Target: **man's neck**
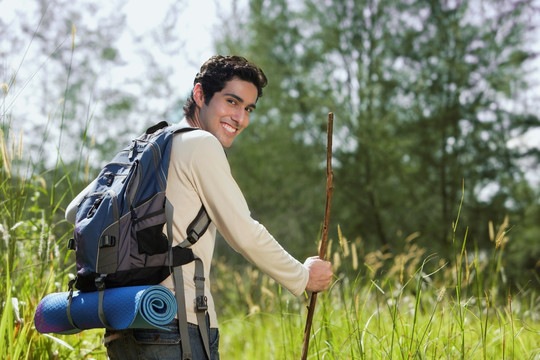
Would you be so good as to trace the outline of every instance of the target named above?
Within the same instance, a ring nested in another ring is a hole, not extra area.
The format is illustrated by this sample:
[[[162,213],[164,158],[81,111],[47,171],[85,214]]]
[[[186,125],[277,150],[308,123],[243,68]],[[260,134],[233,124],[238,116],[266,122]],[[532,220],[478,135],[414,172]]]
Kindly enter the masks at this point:
[[[192,115],[194,116],[190,116],[186,117],[186,119],[189,125],[192,127],[202,128],[198,118],[198,113],[196,110],[195,114]]]

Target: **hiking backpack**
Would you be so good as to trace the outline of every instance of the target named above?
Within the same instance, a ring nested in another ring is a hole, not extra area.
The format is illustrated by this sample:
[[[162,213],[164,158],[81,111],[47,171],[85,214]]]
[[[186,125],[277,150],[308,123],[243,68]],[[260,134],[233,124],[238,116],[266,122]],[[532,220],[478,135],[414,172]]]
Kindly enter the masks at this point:
[[[116,287],[159,284],[174,272],[179,321],[186,321],[181,265],[197,260],[196,265],[197,311],[204,313],[206,309],[202,263],[188,247],[196,242],[208,228],[210,221],[203,205],[187,230],[188,237],[179,245],[172,247],[172,209],[165,196],[173,135],[177,133],[196,130],[192,128],[171,125],[163,121],[148,129],[145,133],[133,140],[131,145],[119,152],[102,170],[78,205],[74,231],[74,239],[70,239],[69,248],[75,250],[77,275],[69,284],[71,294],[74,287],[81,291],[100,291],[100,318],[104,326],[108,327],[102,308],[103,290]],[[68,318],[72,319],[68,305]]]

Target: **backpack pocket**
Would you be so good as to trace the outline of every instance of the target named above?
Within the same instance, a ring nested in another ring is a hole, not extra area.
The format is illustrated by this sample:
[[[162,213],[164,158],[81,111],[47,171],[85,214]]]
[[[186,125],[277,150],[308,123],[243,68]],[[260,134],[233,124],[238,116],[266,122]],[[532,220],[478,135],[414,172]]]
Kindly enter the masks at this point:
[[[164,205],[165,197],[163,192],[157,194],[144,202],[132,210],[133,229],[135,236],[138,254],[155,255],[167,253],[169,249],[169,241],[167,237],[164,233],[164,227],[166,220]],[[138,213],[146,215],[140,217],[137,216]]]
[[[141,229],[136,232],[137,245],[139,254],[153,255],[166,253],[169,246],[167,236],[163,232],[165,222],[161,222],[161,218],[160,214],[155,214],[154,218],[149,218],[137,224],[137,225],[142,223]],[[144,222],[151,223],[147,226],[144,226]],[[153,225],[155,222],[159,222],[157,224]]]
[[[115,272],[118,267],[118,255],[119,247],[122,245],[119,240],[119,217],[118,199],[116,194],[112,189],[104,192],[95,192],[86,196],[80,206],[78,215],[79,219],[75,228],[74,232],[77,267],[77,280],[75,287],[82,291],[92,291],[95,287],[94,280],[98,274],[106,274]]]

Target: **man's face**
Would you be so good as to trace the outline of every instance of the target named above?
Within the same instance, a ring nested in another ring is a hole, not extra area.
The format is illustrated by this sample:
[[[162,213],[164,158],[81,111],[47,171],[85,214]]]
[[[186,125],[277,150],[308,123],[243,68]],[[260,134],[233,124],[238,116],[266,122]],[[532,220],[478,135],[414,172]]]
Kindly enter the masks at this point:
[[[227,148],[231,146],[234,140],[249,124],[250,114],[255,108],[258,93],[255,85],[249,82],[234,78],[227,82],[225,87],[220,92],[216,92],[211,99],[207,106],[204,102],[204,97],[202,94],[202,89],[198,83],[194,89],[194,97],[199,107],[198,122],[198,126],[214,135],[219,140],[223,147]]]

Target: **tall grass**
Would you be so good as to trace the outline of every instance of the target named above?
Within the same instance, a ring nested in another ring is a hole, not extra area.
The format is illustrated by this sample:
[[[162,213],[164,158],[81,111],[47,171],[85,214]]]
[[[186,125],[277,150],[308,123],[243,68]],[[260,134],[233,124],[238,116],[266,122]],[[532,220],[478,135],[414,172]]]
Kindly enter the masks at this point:
[[[332,288],[323,294],[314,324],[309,355],[312,359],[540,359],[540,332],[539,293],[533,289],[522,289],[512,293],[501,280],[501,268],[496,265],[503,249],[500,245],[506,224],[502,224],[495,239],[492,257],[482,259],[478,252],[468,255],[466,249],[466,228],[462,240],[456,242],[456,262],[450,263],[435,255],[425,255],[426,251],[416,246],[413,237],[408,238],[404,253],[393,255],[378,252],[366,254],[362,265],[354,263],[350,248],[360,249],[362,240],[358,239],[351,243],[341,237],[340,246],[333,254],[339,276]],[[295,359],[300,357],[305,312],[297,306],[298,300],[285,293],[279,293],[278,286],[268,279],[264,279],[259,284],[264,294],[272,294],[273,301],[267,308],[255,306],[242,317],[232,311],[223,311],[233,316],[222,317],[220,329],[223,335],[221,353],[225,359]],[[233,278],[241,276],[219,262],[217,280],[235,284]],[[226,300],[218,300],[218,305],[228,309],[236,305]],[[252,279],[253,269],[242,274],[244,284]],[[263,295],[260,301],[267,302],[269,296]],[[498,267],[499,272],[487,271]],[[290,336],[277,336],[285,332]],[[352,265],[354,272],[346,267]]]
[[[457,222],[454,227],[455,259],[450,262],[417,246],[414,234],[405,240],[405,250],[399,254],[388,254],[380,251],[364,254],[359,251],[362,247],[361,238],[350,242],[342,236],[330,245],[329,252],[338,275],[330,290],[321,294],[310,343],[309,359],[538,359],[540,355],[540,297],[534,289],[508,290],[503,280],[504,245],[508,240],[505,222],[492,235],[493,248],[490,256],[483,256],[477,249],[472,255],[467,252],[467,229],[461,229],[461,240],[457,235],[460,231]],[[106,358],[101,342],[102,329],[67,336],[38,334],[33,325],[33,315],[38,302],[47,293],[65,290],[69,272],[73,272],[73,262],[65,250],[65,244],[71,230],[62,219],[62,205],[51,201],[51,187],[59,187],[59,182],[48,184],[41,175],[31,173],[27,176],[16,171],[23,168],[19,138],[1,134],[2,160],[0,190],[1,277],[0,357],[7,359],[51,359]],[[293,297],[257,270],[248,266],[241,270],[230,268],[224,258],[216,258],[214,265],[213,286],[221,322],[221,353],[223,359],[295,359],[300,357],[306,302]],[[54,213],[50,214],[39,204],[51,204]]]
[[[51,170],[40,170],[49,155],[44,152],[47,133],[42,134],[31,141],[41,138],[41,143],[31,157],[29,149],[24,146],[24,133],[13,131],[13,121],[21,123],[16,119],[12,119],[11,110],[20,93],[17,89],[16,72],[9,80],[2,79],[0,105],[0,273],[2,280],[0,285],[0,359],[58,359],[91,357],[95,355],[103,357],[104,351],[100,344],[101,330],[91,331],[83,334],[67,337],[37,334],[33,322],[34,312],[39,301],[50,292],[65,291],[69,273],[74,271],[74,262],[66,251],[67,240],[71,235],[71,228],[63,219],[63,205],[73,194],[73,187],[61,155],[61,136],[58,141],[55,167]],[[56,126],[54,117],[49,116],[45,129]],[[65,111],[59,109],[54,114],[61,113],[62,120]],[[25,87],[28,83],[23,81],[21,87]],[[72,41],[71,55],[75,45]],[[66,94],[69,82],[69,76],[66,85]]]
[[[405,239],[404,251],[396,255],[379,251],[363,254],[361,238],[350,242],[339,233],[339,238],[329,243],[329,254],[333,261],[337,277],[332,287],[321,295],[315,317],[309,352],[309,359],[540,359],[540,297],[536,289],[508,289],[504,279],[504,248],[508,241],[507,220],[496,228],[490,223],[490,239],[494,245],[486,257],[480,249],[468,254],[467,229],[459,226],[459,216],[454,225],[454,258],[450,261],[417,246],[415,233]],[[3,280],[0,284],[0,357],[4,359],[106,359],[105,351],[101,343],[102,330],[94,330],[67,336],[38,334],[33,325],[33,315],[38,302],[48,293],[66,290],[66,283],[74,263],[65,249],[66,240],[71,234],[71,227],[64,222],[62,204],[71,194],[57,194],[54,198],[51,188],[60,188],[67,180],[63,175],[54,183],[47,182],[45,174],[37,174],[24,162],[21,135],[13,136],[9,131],[0,137],[2,153],[0,192],[1,275]],[[213,287],[220,317],[222,359],[295,359],[300,357],[307,300],[294,298],[273,281],[249,265],[240,270],[228,266],[225,257],[217,257],[214,262]]]
[[[0,284],[0,359],[48,359],[79,358],[83,355],[93,353],[103,354],[103,350],[99,344],[99,337],[90,333],[67,338],[59,336],[41,335],[36,332],[33,323],[33,317],[37,304],[46,294],[57,291],[65,291],[68,272],[73,271],[74,263],[67,254],[65,245],[70,234],[70,228],[63,219],[61,203],[68,197],[68,193],[54,195],[53,189],[65,187],[66,177],[61,175],[58,180],[48,183],[46,177],[55,179],[48,174],[38,174],[28,158],[24,158],[23,135],[13,136],[7,115],[2,113],[2,128],[7,132],[0,130],[0,149],[2,154],[0,164],[0,275],[3,280]],[[64,169],[58,167],[59,173]]]

